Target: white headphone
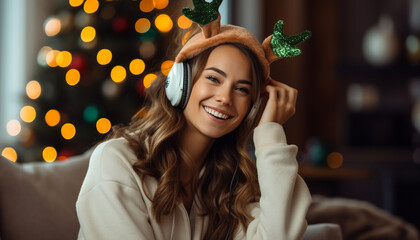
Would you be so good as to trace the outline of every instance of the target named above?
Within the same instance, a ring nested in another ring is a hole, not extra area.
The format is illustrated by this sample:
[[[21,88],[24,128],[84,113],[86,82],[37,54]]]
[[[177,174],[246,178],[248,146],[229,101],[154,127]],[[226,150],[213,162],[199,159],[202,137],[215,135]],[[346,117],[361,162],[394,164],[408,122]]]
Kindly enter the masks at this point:
[[[182,109],[186,107],[190,95],[191,89],[191,69],[188,63],[184,62],[179,63],[175,62],[170,71],[166,79],[166,84],[165,89],[166,95],[169,100],[174,107],[178,107]]]

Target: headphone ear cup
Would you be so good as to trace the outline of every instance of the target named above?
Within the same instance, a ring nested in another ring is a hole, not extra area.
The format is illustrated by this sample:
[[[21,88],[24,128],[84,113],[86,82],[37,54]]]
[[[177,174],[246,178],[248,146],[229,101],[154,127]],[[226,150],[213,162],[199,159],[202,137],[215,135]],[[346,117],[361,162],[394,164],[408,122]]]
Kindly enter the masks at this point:
[[[172,106],[177,107],[184,109],[187,104],[190,95],[191,89],[191,69],[188,63],[183,62],[179,63],[175,62],[170,71],[166,79],[166,84],[165,89],[166,95]]]

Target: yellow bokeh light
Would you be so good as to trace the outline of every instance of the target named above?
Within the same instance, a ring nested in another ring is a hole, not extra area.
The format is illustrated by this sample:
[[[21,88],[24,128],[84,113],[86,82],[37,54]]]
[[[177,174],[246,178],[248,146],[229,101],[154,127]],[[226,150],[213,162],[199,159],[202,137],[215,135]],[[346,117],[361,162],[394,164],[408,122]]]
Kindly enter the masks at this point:
[[[142,73],[145,69],[145,64],[143,60],[139,59],[135,59],[131,61],[129,66],[130,72],[134,75],[138,75]]]
[[[342,154],[341,154],[337,152],[331,152],[327,157],[327,163],[329,167],[334,169],[339,168],[340,168],[343,163],[343,158]]]
[[[141,11],[146,13],[149,12],[153,11],[155,7],[154,5],[154,1],[152,0],[141,0],[139,6],[139,7]]]
[[[21,109],[20,114],[20,116],[22,120],[23,121],[29,123],[33,121],[34,121],[35,117],[36,117],[36,113],[35,109],[31,106],[25,106]]]
[[[169,2],[169,0],[153,0],[155,8],[158,9],[163,9],[167,7]]]
[[[97,62],[101,65],[105,65],[109,63],[112,59],[112,52],[110,50],[106,49],[102,49],[98,52],[97,57]]]
[[[21,125],[19,121],[15,120],[11,120],[7,123],[6,127],[7,131],[10,136],[17,136],[21,131]]]
[[[69,2],[70,6],[74,7],[78,7],[78,6],[82,5],[84,0],[69,0]]]
[[[157,78],[157,75],[153,74],[148,74],[144,77],[143,82],[145,88],[146,88],[150,87],[151,83]]]
[[[68,140],[72,139],[75,135],[76,133],[76,129],[74,125],[70,123],[65,123],[61,128],[61,133],[63,138],[67,140]]]
[[[66,76],[66,81],[68,85],[73,86],[77,84],[80,80],[80,74],[78,70],[76,69],[71,69],[67,71]]]
[[[70,52],[66,51],[62,51],[58,53],[57,58],[57,65],[63,68],[64,68],[70,65],[72,60],[72,54]]]
[[[109,120],[105,118],[102,118],[98,120],[96,124],[97,131],[102,134],[104,134],[110,131],[111,127],[111,123],[110,120]]]
[[[42,91],[41,86],[38,81],[33,80],[33,81],[28,82],[28,84],[26,86],[26,90],[27,96],[31,99],[36,99],[40,96]]]
[[[47,124],[48,125],[52,127],[57,125],[60,121],[61,117],[59,111],[55,110],[56,109],[52,109],[48,111],[45,116],[45,120]]]
[[[52,50],[48,52],[46,56],[46,61],[48,65],[48,66],[52,67],[56,67],[58,66],[57,61],[57,57],[60,52],[61,51],[56,50]]]
[[[168,15],[164,14],[160,14],[160,15],[156,17],[155,22],[155,26],[162,32],[168,32],[172,29],[173,25],[173,23],[171,19]]]
[[[84,4],[84,8],[83,6],[85,12],[89,14],[93,13],[97,11],[99,7],[99,1],[97,0],[86,0]]]
[[[126,70],[123,66],[117,65],[111,70],[111,74],[110,75],[112,80],[117,83],[121,82],[125,80],[126,76],[127,75]]]
[[[44,28],[46,35],[51,37],[57,35],[61,30],[61,21],[57,18],[48,18],[46,22]]]
[[[177,22],[178,26],[182,29],[187,29],[191,27],[192,23],[192,21],[183,15],[182,15],[178,18]]]
[[[10,147],[7,147],[3,149],[2,154],[3,157],[13,162],[16,162],[17,160],[17,154],[15,150],[14,149]]]
[[[42,154],[44,161],[49,162],[54,162],[56,160],[57,156],[57,152],[55,148],[50,146],[49,146],[45,148],[44,148],[42,152]]]
[[[135,30],[139,33],[143,33],[147,32],[150,28],[151,24],[149,20],[145,18],[141,18],[137,20],[135,24]]]
[[[188,31],[182,38],[182,45],[186,45],[184,44],[189,40],[191,33],[191,31]]]
[[[81,34],[80,36],[83,42],[90,42],[94,40],[96,36],[96,32],[95,28],[94,28],[90,26],[86,26],[81,32]]]
[[[164,62],[161,65],[161,69],[162,73],[166,76],[168,75],[174,63],[172,60],[168,60]]]

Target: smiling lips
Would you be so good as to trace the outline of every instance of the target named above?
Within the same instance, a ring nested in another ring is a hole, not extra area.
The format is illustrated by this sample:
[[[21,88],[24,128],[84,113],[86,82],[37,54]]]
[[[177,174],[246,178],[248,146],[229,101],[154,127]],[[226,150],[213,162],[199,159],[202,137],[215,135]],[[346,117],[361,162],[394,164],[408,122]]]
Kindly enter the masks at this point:
[[[232,116],[219,112],[213,109],[206,106],[204,106],[205,111],[215,117],[219,119],[228,120],[226,119],[232,118]]]

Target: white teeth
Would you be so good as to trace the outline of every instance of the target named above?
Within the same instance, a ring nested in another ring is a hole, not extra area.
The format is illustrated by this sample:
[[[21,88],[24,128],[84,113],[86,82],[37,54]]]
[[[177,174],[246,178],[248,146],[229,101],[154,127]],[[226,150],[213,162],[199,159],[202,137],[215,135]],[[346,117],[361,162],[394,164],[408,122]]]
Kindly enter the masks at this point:
[[[224,119],[228,119],[229,117],[230,116],[216,111],[213,109],[206,107],[204,107],[205,111],[214,116],[218,118]]]

